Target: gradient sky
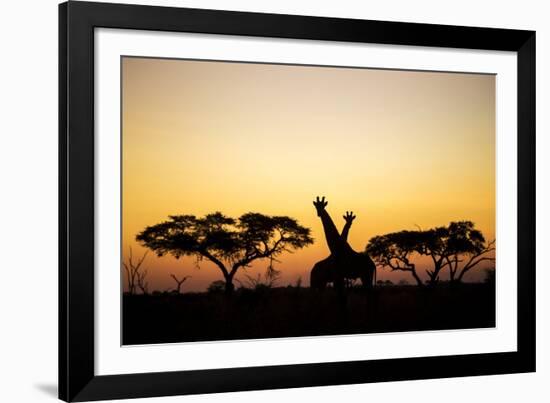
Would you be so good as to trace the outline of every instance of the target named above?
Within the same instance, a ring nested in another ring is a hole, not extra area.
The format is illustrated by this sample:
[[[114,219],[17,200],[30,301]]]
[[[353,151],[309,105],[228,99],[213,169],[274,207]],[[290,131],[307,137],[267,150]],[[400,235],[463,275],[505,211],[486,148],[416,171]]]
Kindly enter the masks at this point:
[[[495,236],[495,76],[489,75],[255,64],[136,58],[122,58],[123,95],[123,203],[122,252],[126,260],[130,245],[137,256],[145,250],[135,242],[135,235],[147,226],[166,220],[171,214],[192,214],[200,216],[217,210],[234,217],[250,211],[273,215],[289,215],[311,229],[316,242],[310,247],[280,257],[281,285],[293,283],[301,276],[304,285],[309,285],[309,271],[315,262],[329,255],[320,221],[311,202],[316,195],[326,196],[329,202],[327,209],[340,230],[343,225],[342,213],[352,209],[357,216],[350,231],[349,243],[360,252],[372,236],[419,226],[424,229],[462,219],[472,220],[490,240]],[[169,274],[193,276],[184,285],[184,290],[203,291],[212,281],[222,279],[220,271],[204,261],[198,270],[192,258],[157,257],[151,253],[143,264],[149,271],[149,290],[163,290],[176,286]],[[378,271],[378,279],[411,280],[409,273],[392,273],[384,269]],[[264,272],[268,262],[262,260],[247,271],[250,275]],[[466,280],[481,279],[483,270],[468,276]],[[424,272],[424,262],[418,261],[420,274]]]

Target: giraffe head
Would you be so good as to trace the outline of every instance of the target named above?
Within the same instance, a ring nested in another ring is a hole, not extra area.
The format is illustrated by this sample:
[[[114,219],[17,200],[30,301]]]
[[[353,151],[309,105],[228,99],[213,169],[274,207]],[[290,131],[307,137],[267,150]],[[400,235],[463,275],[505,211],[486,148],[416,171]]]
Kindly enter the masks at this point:
[[[351,225],[351,224],[356,217],[353,213],[352,211],[346,211],[346,213],[343,217],[346,223]]]
[[[313,201],[313,205],[314,205],[317,211],[317,215],[320,216],[321,216],[322,212],[324,212],[326,205],[327,207],[328,202],[326,201],[324,195],[321,199],[317,196],[315,201]]]

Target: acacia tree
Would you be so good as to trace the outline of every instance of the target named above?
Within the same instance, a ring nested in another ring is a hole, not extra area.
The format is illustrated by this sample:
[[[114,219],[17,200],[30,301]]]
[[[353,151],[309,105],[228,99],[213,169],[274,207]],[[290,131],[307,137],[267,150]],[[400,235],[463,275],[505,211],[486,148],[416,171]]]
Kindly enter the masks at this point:
[[[470,221],[451,222],[447,227],[438,227],[426,230],[410,231],[401,231],[371,238],[366,248],[366,252],[372,257],[379,266],[388,267],[393,271],[406,271],[412,274],[418,285],[423,285],[411,260],[413,254],[431,257],[432,266],[426,270],[429,285],[435,285],[439,280],[439,276],[443,269],[448,268],[450,282],[461,282],[465,274],[484,261],[494,261],[494,257],[486,255],[494,250],[495,241],[487,242],[481,232],[475,228],[474,223]]]
[[[384,235],[376,236],[370,239],[365,252],[375,261],[376,265],[383,267],[388,267],[393,271],[401,271],[411,273],[417,284],[422,287],[423,283],[417,273],[415,264],[411,262],[411,256],[417,249],[419,236],[420,231],[401,231]]]
[[[193,215],[181,215],[169,216],[169,220],[146,228],[136,236],[137,241],[146,247],[152,250],[159,256],[170,254],[177,258],[184,256],[195,256],[199,262],[203,259],[210,261],[221,271],[225,282],[225,289],[228,294],[234,290],[233,280],[239,269],[249,267],[252,262],[261,259],[273,259],[285,252],[291,252],[313,243],[309,229],[298,224],[295,219],[284,216],[270,216],[257,213],[247,213],[235,219],[218,212],[200,218]]]

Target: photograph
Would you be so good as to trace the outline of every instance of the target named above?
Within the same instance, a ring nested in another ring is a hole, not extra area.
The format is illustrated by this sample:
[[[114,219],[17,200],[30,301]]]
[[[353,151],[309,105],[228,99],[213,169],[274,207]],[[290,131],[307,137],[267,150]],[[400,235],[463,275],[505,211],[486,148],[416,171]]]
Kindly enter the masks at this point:
[[[302,65],[122,56],[121,61],[121,251],[122,345],[400,332],[441,331],[495,327],[496,259],[496,153],[495,74],[417,71],[341,66]]]
[[[58,5],[57,42],[48,40],[57,59],[57,80],[45,79],[40,68],[30,95],[11,99],[38,100],[56,91],[58,102],[34,102],[42,108],[58,111],[15,118],[17,125],[33,123],[21,138],[32,157],[22,160],[33,179],[51,164],[58,186],[19,180],[12,198],[28,213],[11,215],[19,224],[19,234],[7,233],[19,246],[12,248],[11,274],[18,272],[29,226],[20,226],[22,217],[57,219],[57,249],[42,241],[34,244],[57,256],[58,276],[44,275],[42,281],[10,282],[31,285],[29,312],[14,314],[18,324],[45,308],[48,292],[58,320],[42,312],[40,321],[26,320],[28,327],[52,330],[50,338],[26,344],[24,349],[58,355],[49,376],[57,378],[57,392],[46,382],[35,388],[67,402],[135,398],[177,399],[183,395],[241,393],[234,396],[290,396],[350,392],[352,396],[441,398],[452,389],[459,401],[497,391],[504,399],[541,386],[539,336],[544,280],[538,277],[536,247],[540,221],[537,164],[541,76],[537,48],[547,35],[542,19],[520,10],[455,10],[446,17],[420,5],[403,20],[390,5],[386,14],[370,7],[352,10],[287,7],[278,3],[275,8],[128,4],[69,1]],[[47,188],[54,192],[57,214],[32,214],[38,195]],[[47,118],[57,124],[58,141],[50,152],[42,145]],[[11,287],[8,300],[20,301],[23,288]],[[21,353],[7,360],[21,369]],[[441,387],[426,396],[427,384]],[[36,334],[23,328],[17,335]],[[50,84],[52,91],[35,91]]]

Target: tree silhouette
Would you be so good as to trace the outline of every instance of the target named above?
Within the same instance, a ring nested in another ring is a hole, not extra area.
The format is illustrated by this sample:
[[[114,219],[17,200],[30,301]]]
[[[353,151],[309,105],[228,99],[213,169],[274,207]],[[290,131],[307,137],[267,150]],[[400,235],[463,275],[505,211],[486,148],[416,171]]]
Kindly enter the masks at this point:
[[[450,252],[447,240],[449,232],[447,227],[437,227],[435,228],[423,231],[419,231],[418,243],[416,249],[417,252],[422,255],[429,256],[433,263],[433,267],[426,270],[429,285],[435,285],[439,280],[440,273],[448,264],[447,258]]]
[[[255,260],[270,258],[270,263],[278,256],[285,252],[291,252],[313,243],[309,229],[298,224],[297,220],[284,216],[270,216],[257,213],[247,213],[235,219],[216,212],[200,218],[193,215],[181,215],[169,216],[169,220],[146,228],[136,236],[137,241],[153,251],[159,256],[170,254],[177,258],[184,256],[195,256],[199,260],[206,259],[214,264],[221,272],[225,281],[225,291],[230,294],[234,289],[233,280],[239,269],[248,267]]]
[[[148,290],[148,283],[146,279],[148,272],[147,270],[142,270],[144,271],[139,272],[137,276],[137,286],[141,291],[142,293],[146,295],[149,293]]]
[[[186,276],[181,279],[181,280],[177,278],[174,274],[170,274],[170,276],[177,284],[177,288],[173,291],[176,291],[177,294],[181,294],[181,287],[183,283],[191,277],[192,276]]]
[[[449,255],[446,258],[448,262],[451,282],[461,282],[465,274],[484,261],[495,261],[494,257],[485,255],[495,250],[495,240],[490,241],[486,241],[481,231],[474,228],[474,223],[470,221],[451,222],[448,228],[448,233],[447,246]]]
[[[126,274],[128,293],[132,295],[135,294],[137,288],[141,289],[142,293],[147,294],[148,292],[148,284],[145,280],[147,275],[147,270],[142,271],[141,267],[149,251],[147,251],[136,261],[133,260],[133,254],[131,246],[129,249],[128,262],[122,262]]]
[[[445,268],[449,268],[449,277],[451,282],[461,282],[465,274],[484,261],[494,261],[495,259],[487,254],[495,250],[495,240],[487,242],[481,232],[475,228],[474,222],[469,221],[451,222],[447,227],[438,227],[426,230],[408,231],[401,231],[371,238],[367,246],[366,250],[380,267],[388,267],[393,271],[406,271],[412,274],[418,285],[424,285],[416,271],[415,264],[410,261],[413,254],[423,255],[431,258],[433,265],[425,271],[428,276],[428,284],[433,285],[438,282],[440,273]]]
[[[420,231],[401,231],[384,235],[376,236],[370,239],[365,251],[368,253],[378,266],[384,267],[388,267],[393,271],[401,271],[411,273],[413,277],[420,287],[424,284],[418,275],[416,269],[415,264],[411,262],[411,256],[417,249],[420,237]]]

